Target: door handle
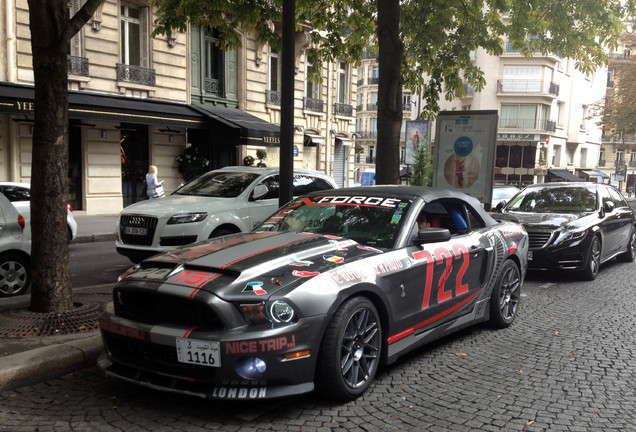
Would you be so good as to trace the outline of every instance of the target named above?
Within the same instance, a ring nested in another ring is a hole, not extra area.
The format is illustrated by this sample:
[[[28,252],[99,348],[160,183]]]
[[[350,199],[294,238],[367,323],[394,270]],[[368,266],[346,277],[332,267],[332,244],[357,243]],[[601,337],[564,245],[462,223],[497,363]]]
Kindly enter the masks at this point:
[[[469,252],[470,254],[474,254],[475,256],[481,253],[485,250],[485,248],[480,246],[471,246]]]

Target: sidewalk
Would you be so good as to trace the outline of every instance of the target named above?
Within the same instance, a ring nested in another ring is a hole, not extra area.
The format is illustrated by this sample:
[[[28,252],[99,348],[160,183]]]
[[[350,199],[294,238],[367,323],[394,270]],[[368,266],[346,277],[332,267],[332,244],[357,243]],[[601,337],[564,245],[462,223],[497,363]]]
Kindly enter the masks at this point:
[[[84,368],[93,367],[102,351],[101,339],[98,327],[98,316],[104,304],[110,301],[114,284],[108,284],[74,290],[73,301],[82,305],[77,310],[67,314],[34,314],[28,310],[30,295],[7,298],[0,298],[0,391],[11,389],[37,382],[55,378]],[[103,215],[87,215],[83,212],[77,210],[74,214],[78,227],[78,232],[72,243],[80,243],[115,240],[115,225],[119,214]]]

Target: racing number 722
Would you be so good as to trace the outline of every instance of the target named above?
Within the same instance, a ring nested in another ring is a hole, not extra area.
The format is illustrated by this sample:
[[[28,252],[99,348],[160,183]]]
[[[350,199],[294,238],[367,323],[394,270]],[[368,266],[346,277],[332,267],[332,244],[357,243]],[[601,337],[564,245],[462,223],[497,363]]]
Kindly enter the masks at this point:
[[[468,284],[462,284],[463,277],[469,265],[470,257],[468,250],[463,244],[454,244],[451,251],[443,247],[439,247],[434,250],[434,256],[427,250],[418,251],[412,254],[415,261],[426,260],[426,283],[422,305],[422,309],[427,309],[430,305],[430,300],[432,288],[433,274],[433,268],[436,263],[445,263],[445,268],[443,273],[439,280],[437,298],[438,303],[451,299],[453,296],[453,289],[445,290],[445,285],[453,269],[453,262],[458,259],[462,259],[461,266],[456,277],[454,295],[457,296],[468,292]]]

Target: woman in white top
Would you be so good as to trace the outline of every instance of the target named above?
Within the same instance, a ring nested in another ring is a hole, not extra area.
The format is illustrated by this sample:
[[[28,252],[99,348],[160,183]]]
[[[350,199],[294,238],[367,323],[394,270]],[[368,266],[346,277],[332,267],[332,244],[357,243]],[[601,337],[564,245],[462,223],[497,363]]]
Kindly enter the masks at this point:
[[[149,171],[146,175],[147,194],[150,200],[155,198],[155,189],[158,187],[163,185],[163,180],[158,182],[157,173],[158,171],[156,166],[150,164]]]

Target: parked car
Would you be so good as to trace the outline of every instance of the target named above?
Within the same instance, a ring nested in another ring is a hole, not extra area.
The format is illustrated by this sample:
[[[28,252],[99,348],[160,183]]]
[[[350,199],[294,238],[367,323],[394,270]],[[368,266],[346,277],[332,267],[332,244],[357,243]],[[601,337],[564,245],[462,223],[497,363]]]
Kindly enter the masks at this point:
[[[25,219],[5,196],[0,193],[0,297],[5,297],[23,294],[28,290],[31,282],[31,267],[30,263],[31,243],[24,234],[26,224]]]
[[[492,199],[491,208],[495,209],[499,205],[502,203],[502,207],[509,200],[521,190],[517,187],[512,185],[502,185],[493,187],[493,192]]]
[[[530,185],[525,188],[502,208],[500,213],[493,215],[497,219],[510,219],[523,223],[530,237],[529,260],[529,268],[539,270],[567,270],[576,272],[588,281],[596,278],[600,265],[615,257],[630,262],[634,261],[636,254],[636,241],[635,214],[621,193],[612,186],[598,183],[584,183],[561,182]]]
[[[139,202],[126,207],[121,213],[116,228],[117,237],[116,244],[117,251],[135,262],[174,247],[228,234],[250,231],[279,207],[279,168],[236,167],[224,168],[208,172],[183,185],[172,194],[160,199]],[[317,171],[296,169],[293,174],[293,195],[298,196],[312,191],[332,189],[338,187],[331,177]]]
[[[411,186],[375,186],[315,192],[296,199],[276,212],[250,233],[240,233],[176,248],[143,261],[123,275],[113,291],[113,300],[99,318],[105,353],[97,363],[106,374],[156,389],[214,399],[256,399],[295,395],[317,389],[330,398],[349,401],[363,394],[372,382],[380,363],[390,364],[409,351],[475,323],[489,321],[496,329],[511,326],[517,314],[527,265],[528,236],[522,225],[510,222],[499,223],[486,213],[478,200],[458,192]],[[418,228],[421,212],[428,213],[432,227]]]
[[[31,193],[30,192],[30,184],[18,182],[0,182],[0,192],[8,198],[16,208],[21,215],[25,218],[25,234],[26,238],[31,239],[30,208]],[[70,204],[67,204],[67,222],[68,238],[69,242],[73,240],[77,234],[77,223],[74,217]]]

